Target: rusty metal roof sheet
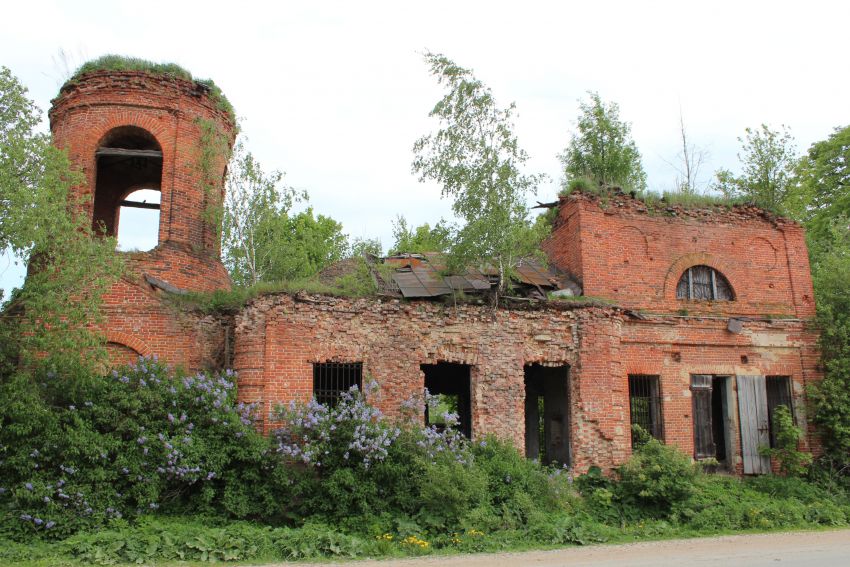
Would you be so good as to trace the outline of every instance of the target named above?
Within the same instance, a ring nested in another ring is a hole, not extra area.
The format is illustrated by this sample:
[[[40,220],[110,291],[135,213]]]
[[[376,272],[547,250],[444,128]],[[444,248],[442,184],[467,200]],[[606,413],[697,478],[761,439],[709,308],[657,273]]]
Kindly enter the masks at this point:
[[[490,281],[485,278],[477,277],[469,273],[466,275],[447,276],[443,278],[451,288],[458,291],[469,292],[473,292],[489,290],[492,287]]]
[[[531,259],[523,259],[516,268],[516,273],[519,281],[526,284],[540,287],[561,288],[561,276],[550,267],[544,267],[536,261]]]
[[[434,297],[451,293],[452,289],[433,267],[422,265],[424,266],[418,267],[400,269],[393,274],[392,278],[405,298],[418,297]]]
[[[373,278],[378,288],[378,295],[411,298],[437,297],[450,294],[454,291],[469,293],[483,293],[498,284],[498,272],[494,265],[489,264],[476,268],[469,268],[462,274],[443,276],[446,266],[445,257],[438,253],[426,253],[422,254],[403,254],[382,258],[370,255],[364,258],[369,266]],[[553,268],[547,267],[533,258],[522,259],[515,270],[515,278],[521,286],[529,286],[533,289],[525,288],[525,293],[545,298],[547,291],[568,288],[575,294],[581,294],[581,288],[567,275]],[[387,269],[379,269],[379,264],[385,265]]]

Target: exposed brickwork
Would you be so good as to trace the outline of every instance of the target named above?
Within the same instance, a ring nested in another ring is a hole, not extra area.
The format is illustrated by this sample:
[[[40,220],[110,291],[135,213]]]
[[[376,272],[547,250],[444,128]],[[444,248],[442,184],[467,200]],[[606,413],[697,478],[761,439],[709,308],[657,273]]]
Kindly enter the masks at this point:
[[[377,405],[390,416],[398,416],[402,402],[421,394],[425,381],[419,365],[449,362],[471,364],[473,435],[496,434],[522,446],[525,434],[523,366],[534,363],[569,366],[574,465],[583,470],[594,463],[607,467],[622,461],[626,451],[621,441],[629,429],[622,412],[611,412],[611,407],[628,407],[627,390],[609,388],[609,374],[619,366],[617,359],[623,314],[616,308],[553,306],[539,309],[501,309],[472,305],[449,306],[435,303],[273,295],[256,299],[235,317],[235,369],[239,373],[239,399],[248,402],[261,402],[265,419],[276,405],[293,399],[307,401],[312,394],[312,363],[329,361],[363,362],[365,375],[381,384]],[[266,419],[266,431],[273,425]]]
[[[88,210],[91,215],[94,191],[97,186],[95,153],[111,132],[118,128],[133,127],[141,128],[155,139],[162,151],[161,206],[158,247],[151,252],[129,254],[134,271],[150,273],[181,289],[201,291],[230,288],[229,278],[220,261],[218,231],[211,213],[221,200],[221,186],[205,191],[204,176],[211,175],[216,179],[223,179],[226,155],[220,152],[205,172],[201,168],[202,121],[209,121],[222,132],[227,143],[232,143],[236,128],[229,116],[218,108],[202,88],[193,82],[168,76],[160,76],[137,72],[101,72],[87,74],[61,92],[55,100],[49,114],[55,143],[66,150],[72,162],[82,170],[87,184],[74,190],[77,194],[88,198]]]
[[[813,293],[803,229],[795,223],[774,217],[752,207],[689,209],[678,206],[651,212],[641,201],[622,195],[603,202],[592,196],[575,193],[563,199],[556,230],[543,246],[554,264],[572,273],[581,281],[585,295],[608,298],[625,307],[663,312],[680,311],[759,316],[769,314],[808,318],[814,315]],[[709,265],[722,272],[732,285],[736,298],[734,302],[683,301],[676,299],[676,284],[686,268],[699,264]]]
[[[230,319],[224,316],[208,315],[193,310],[182,310],[172,305],[163,297],[163,293],[142,282],[122,279],[104,296],[103,311],[105,318],[106,337],[116,355],[121,362],[141,356],[157,356],[172,363],[181,365],[189,369],[216,369],[224,367],[228,361],[226,348],[230,331]]]
[[[547,303],[494,309],[482,305],[278,294],[259,297],[233,315],[209,315],[177,307],[144,278],[145,273],[180,289],[208,291],[230,287],[219,257],[217,228],[208,208],[222,198],[220,185],[206,191],[199,165],[202,137],[199,120],[215,124],[231,143],[235,125],[194,82],[137,73],[98,72],[88,75],[59,94],[50,113],[53,136],[85,174],[87,184],[74,191],[88,196],[97,185],[95,152],[114,128],[137,127],[150,134],[162,150],[160,244],[150,252],[126,254],[129,271],[104,297],[105,331],[110,355],[117,363],[152,354],[188,368],[235,368],[239,374],[238,393],[241,400],[260,403],[263,429],[274,427],[269,414],[278,403],[311,398],[314,362],[362,362],[365,375],[382,386],[374,402],[392,417],[398,417],[403,402],[422,393],[426,377],[419,365],[445,362],[469,365],[473,437],[493,433],[523,446],[525,438],[525,365],[538,364],[569,367],[569,420],[571,460],[577,472],[594,465],[609,469],[625,461],[631,453],[628,375],[658,375],[665,441],[693,455],[694,433],[691,375],[729,376],[728,414],[732,469],[743,472],[735,375],[790,376],[797,419],[809,432],[803,446],[817,452],[820,447],[804,411],[806,384],[820,379],[812,286],[802,227],[751,207],[688,209],[677,206],[654,208],[623,194],[604,200],[578,193],[563,198],[554,231],[543,245],[552,262],[582,283],[584,295],[612,300],[618,305]],[[734,291],[735,301],[696,301],[676,299],[676,284],[684,271],[694,265],[709,265],[726,276]],[[221,179],[225,165],[222,157],[212,165],[213,174]],[[115,219],[89,205],[89,212],[114,224]],[[99,207],[112,207],[124,197],[117,193]],[[120,175],[112,171],[110,182],[120,186]],[[741,321],[741,330],[728,322],[733,317]]]

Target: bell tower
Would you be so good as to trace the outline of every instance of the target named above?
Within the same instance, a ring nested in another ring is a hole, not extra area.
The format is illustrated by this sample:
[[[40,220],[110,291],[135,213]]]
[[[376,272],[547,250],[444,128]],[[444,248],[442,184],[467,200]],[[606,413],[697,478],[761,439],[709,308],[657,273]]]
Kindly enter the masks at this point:
[[[226,164],[237,131],[232,111],[214,86],[175,74],[146,71],[93,70],[72,78],[53,101],[49,116],[55,144],[67,151],[70,159],[85,175],[86,184],[72,189],[82,199],[96,232],[119,238],[119,250],[125,250],[132,273],[161,288],[191,291],[210,291],[230,288],[230,280],[220,258],[220,236]]]

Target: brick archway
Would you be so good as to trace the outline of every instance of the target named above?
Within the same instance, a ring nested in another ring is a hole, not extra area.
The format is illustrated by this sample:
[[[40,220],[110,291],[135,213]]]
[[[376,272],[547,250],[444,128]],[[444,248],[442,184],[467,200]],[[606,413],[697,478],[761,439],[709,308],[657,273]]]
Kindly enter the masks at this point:
[[[109,330],[106,334],[106,340],[108,343],[112,343],[126,347],[133,350],[141,356],[148,357],[153,356],[153,351],[147,344],[140,339],[127,333],[120,331]]]

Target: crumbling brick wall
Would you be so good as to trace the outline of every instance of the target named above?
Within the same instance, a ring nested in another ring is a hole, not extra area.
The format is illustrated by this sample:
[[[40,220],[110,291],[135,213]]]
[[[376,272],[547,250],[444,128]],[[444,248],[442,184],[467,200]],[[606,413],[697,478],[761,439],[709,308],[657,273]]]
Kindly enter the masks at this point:
[[[218,370],[229,365],[228,343],[230,339],[232,319],[224,315],[206,314],[200,311],[180,307],[163,297],[164,292],[132,280],[122,279],[113,286],[103,298],[102,312],[105,320],[103,326],[112,360],[119,363],[134,362],[140,356],[154,356],[189,370],[209,369]]]
[[[640,312],[625,321],[620,348],[621,370],[610,374],[610,388],[628,391],[628,375],[659,376],[661,390],[664,440],[694,455],[694,422],[690,381],[692,375],[730,376],[733,406],[729,410],[733,470],[742,473],[739,413],[736,380],[737,375],[789,376],[797,421],[808,433],[801,447],[818,452],[821,445],[806,415],[805,386],[820,379],[818,334],[813,322],[815,310],[804,231],[798,224],[750,206],[691,208],[676,205],[652,206],[626,195],[613,195],[604,199],[591,195],[575,193],[563,198],[554,230],[543,246],[553,263],[581,280],[584,294],[612,300],[621,306]],[[676,285],[686,269],[695,265],[708,265],[726,276],[734,291],[734,301],[717,301],[676,299]]]
[[[363,362],[365,376],[378,382],[381,390],[375,402],[388,416],[399,417],[402,403],[421,394],[425,384],[420,365],[451,362],[471,365],[473,437],[493,434],[511,440],[522,450],[524,439],[524,366],[535,363],[569,365],[571,440],[574,467],[581,471],[594,464],[608,468],[623,461],[628,454],[627,391],[609,386],[611,373],[618,373],[622,313],[616,308],[556,305],[509,309],[466,304],[454,306],[422,301],[355,299],[277,294],[256,298],[235,317],[235,369],[239,376],[239,398],[246,402],[259,402],[266,431],[275,425],[268,418],[276,405],[294,400],[305,401],[312,396],[313,362]]]

